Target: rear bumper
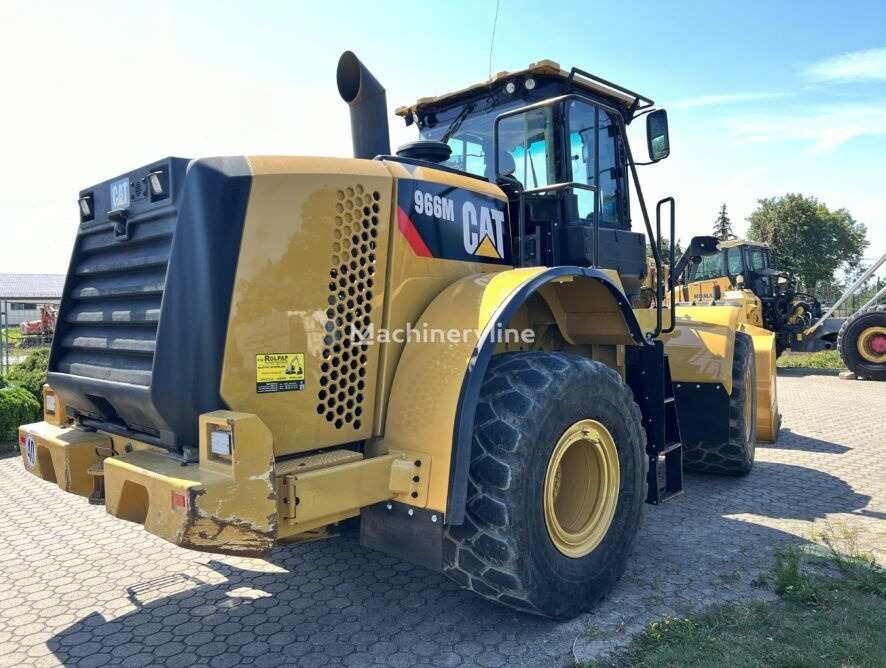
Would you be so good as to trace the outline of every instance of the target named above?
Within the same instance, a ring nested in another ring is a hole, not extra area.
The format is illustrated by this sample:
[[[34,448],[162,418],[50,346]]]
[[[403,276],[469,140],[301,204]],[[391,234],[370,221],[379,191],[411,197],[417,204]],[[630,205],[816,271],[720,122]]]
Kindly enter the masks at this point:
[[[185,464],[156,449],[144,448],[118,454],[124,448],[114,447],[114,439],[106,434],[56,426],[43,422],[19,427],[19,439],[23,462],[28,471],[45,480],[55,482],[65,491],[87,496],[103,485],[107,512],[119,518],[143,524],[148,531],[179,546],[194,550],[253,557],[266,556],[274,544],[277,534],[277,498],[274,481],[274,462],[270,432],[256,416],[224,410],[200,416],[200,463]],[[219,456],[211,453],[208,442],[213,431],[229,432],[233,447],[231,456]],[[104,475],[90,475],[87,470],[101,462]]]
[[[100,452],[110,450],[112,443],[111,437],[100,433],[81,431],[73,428],[56,426],[47,422],[19,426],[19,445],[23,463],[27,471],[45,480],[56,483],[62,490],[86,497],[94,491],[95,479],[87,473],[90,466],[99,463],[101,457]]]
[[[104,480],[107,512],[121,519],[143,524],[146,530],[181,547],[202,551],[256,557],[266,556],[274,544],[276,533],[276,500],[271,514],[260,517],[250,517],[249,491],[228,476],[204,469],[197,463],[186,465],[163,454],[149,451],[142,451],[107,459],[104,463]],[[265,502],[272,486],[268,484],[263,492]],[[243,502],[229,501],[241,498]]]

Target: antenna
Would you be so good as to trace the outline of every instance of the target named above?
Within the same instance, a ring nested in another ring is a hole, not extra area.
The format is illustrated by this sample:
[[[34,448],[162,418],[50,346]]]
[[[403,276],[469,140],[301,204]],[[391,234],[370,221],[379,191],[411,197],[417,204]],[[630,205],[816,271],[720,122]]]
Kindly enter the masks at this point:
[[[497,22],[497,16],[498,18],[500,0],[496,0],[496,8],[494,20],[493,25],[492,35],[489,54],[489,72],[488,77],[491,78],[492,70],[492,58],[495,35]]]

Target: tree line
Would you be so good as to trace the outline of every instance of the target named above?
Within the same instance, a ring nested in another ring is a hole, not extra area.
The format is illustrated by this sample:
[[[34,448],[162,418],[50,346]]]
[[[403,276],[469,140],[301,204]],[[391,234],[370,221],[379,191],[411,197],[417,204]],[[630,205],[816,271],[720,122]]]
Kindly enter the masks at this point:
[[[801,287],[808,291],[815,291],[817,285],[836,286],[834,274],[841,269],[850,283],[865,270],[861,263],[862,254],[869,246],[866,226],[853,218],[846,208],[832,210],[814,197],[789,192],[783,196],[759,199],[755,210],[748,218],[747,239],[768,244],[773,252],[776,268],[796,277]],[[723,203],[714,221],[711,235],[721,240],[736,239],[727,210],[727,204]],[[670,247],[669,239],[662,239],[661,251],[664,258]],[[675,248],[677,258],[683,252],[678,239]]]

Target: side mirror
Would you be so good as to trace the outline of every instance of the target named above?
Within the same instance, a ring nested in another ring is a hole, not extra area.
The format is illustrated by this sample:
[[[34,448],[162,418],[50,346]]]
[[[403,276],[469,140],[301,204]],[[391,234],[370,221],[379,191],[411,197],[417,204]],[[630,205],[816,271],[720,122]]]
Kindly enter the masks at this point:
[[[663,108],[649,113],[646,118],[648,151],[650,160],[656,162],[668,157],[669,153],[669,139],[667,113]]]

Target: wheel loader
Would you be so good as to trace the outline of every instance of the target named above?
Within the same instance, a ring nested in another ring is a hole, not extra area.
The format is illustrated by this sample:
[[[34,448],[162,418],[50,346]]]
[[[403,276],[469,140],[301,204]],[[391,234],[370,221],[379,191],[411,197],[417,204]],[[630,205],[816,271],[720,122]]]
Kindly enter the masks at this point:
[[[797,352],[816,352],[826,350],[838,350],[843,362],[857,377],[874,380],[886,380],[886,306],[876,304],[886,292],[886,287],[847,318],[835,318],[831,315],[886,262],[886,254],[867,269],[825,313],[815,295],[797,291],[797,280],[784,271],[777,269],[770,247],[764,243],[741,239],[731,239],[722,242],[709,241],[709,252],[692,260],[691,255],[676,267],[675,280],[680,282],[678,299],[687,304],[733,304],[746,310],[750,321],[775,333],[777,357],[788,349]]]
[[[350,109],[353,159],[263,156],[160,160],[84,189],[79,196],[79,225],[51,352],[43,421],[19,428],[24,468],[182,548],[262,558],[279,542],[324,538],[346,521],[359,524],[360,543],[437,570],[484,598],[534,614],[565,619],[593,606],[622,575],[643,520],[643,502],[658,504],[683,492],[683,467],[736,475],[751,471],[756,440],[775,440],[778,429],[774,336],[733,305],[668,308],[663,278],[674,257],[645,261],[646,244],[659,249],[663,211],[674,239],[673,199],[659,201],[653,230],[625,126],[645,115],[650,160],[657,163],[670,153],[667,117],[650,99],[582,70],[545,60],[450,94],[420,100],[394,112],[417,131],[416,140],[391,153],[385,90],[353,52],[338,61],[337,88]],[[639,298],[645,285],[659,297],[652,307]],[[640,213],[630,210],[630,189],[638,196]],[[705,239],[689,247],[702,256]]]

